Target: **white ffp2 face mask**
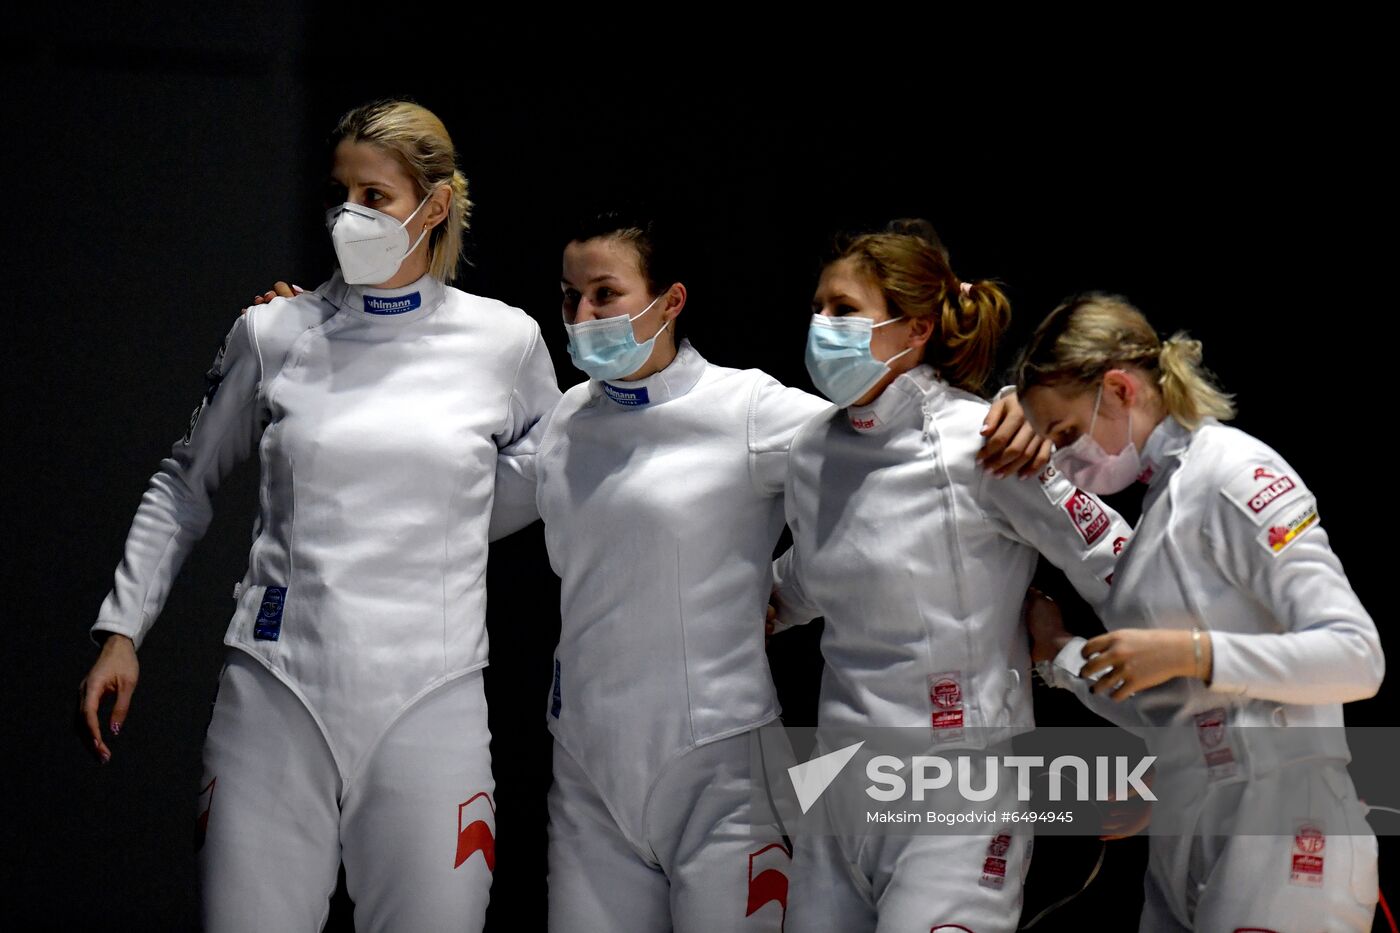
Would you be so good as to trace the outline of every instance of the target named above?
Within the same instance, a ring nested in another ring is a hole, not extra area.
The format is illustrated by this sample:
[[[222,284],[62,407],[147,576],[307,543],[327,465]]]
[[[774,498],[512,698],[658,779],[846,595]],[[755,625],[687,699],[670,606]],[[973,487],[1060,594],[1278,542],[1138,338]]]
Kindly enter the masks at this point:
[[[1078,487],[1088,492],[1101,495],[1117,493],[1127,488],[1142,472],[1141,459],[1132,435],[1131,408],[1127,415],[1127,442],[1122,450],[1116,454],[1108,454],[1092,435],[1102,398],[1102,383],[1099,388],[1089,430],[1065,448],[1054,450],[1051,458],[1053,465],[1064,474]]]
[[[344,281],[349,284],[377,284],[387,281],[396,275],[403,261],[421,242],[431,228],[425,228],[416,241],[410,246],[406,226],[428,201],[427,195],[402,224],[396,218],[377,210],[349,202],[329,209],[325,216]]]

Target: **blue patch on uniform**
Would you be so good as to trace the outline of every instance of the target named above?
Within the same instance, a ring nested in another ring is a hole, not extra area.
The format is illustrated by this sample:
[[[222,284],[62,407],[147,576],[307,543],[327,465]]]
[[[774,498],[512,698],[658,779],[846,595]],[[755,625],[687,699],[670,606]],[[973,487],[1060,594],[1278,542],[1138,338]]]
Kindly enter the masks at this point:
[[[254,625],[254,636],[256,640],[275,641],[279,640],[287,587],[267,586],[264,591],[262,602]]]
[[[559,718],[562,706],[561,685],[561,664],[557,658],[554,664],[554,673],[552,691],[551,714],[555,719]]]
[[[640,387],[629,389],[615,386],[603,381],[602,386],[605,393],[615,402],[623,406],[637,407],[649,404],[649,395],[646,387]]]
[[[421,306],[421,293],[416,292],[396,297],[364,296],[364,310],[369,313],[379,315],[393,315],[405,313],[415,310]]]

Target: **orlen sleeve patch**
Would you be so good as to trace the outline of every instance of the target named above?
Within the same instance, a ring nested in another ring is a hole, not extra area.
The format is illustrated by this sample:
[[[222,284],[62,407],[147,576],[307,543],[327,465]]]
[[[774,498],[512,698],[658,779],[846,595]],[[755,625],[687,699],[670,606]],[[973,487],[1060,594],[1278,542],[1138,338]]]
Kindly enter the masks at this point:
[[[1247,467],[1221,490],[1222,494],[1257,525],[1272,524],[1271,516],[1276,512],[1289,511],[1285,506],[1310,497],[1302,483],[1294,476],[1272,465]]]
[[[1066,500],[1063,506],[1088,546],[1092,546],[1107,532],[1111,525],[1111,521],[1103,508],[1095,498],[1079,489],[1075,489],[1074,493]]]
[[[1276,557],[1285,551],[1305,533],[1318,526],[1319,518],[1315,498],[1308,494],[1302,502],[1295,503],[1293,507],[1277,515],[1258,535],[1257,539],[1263,547]]]

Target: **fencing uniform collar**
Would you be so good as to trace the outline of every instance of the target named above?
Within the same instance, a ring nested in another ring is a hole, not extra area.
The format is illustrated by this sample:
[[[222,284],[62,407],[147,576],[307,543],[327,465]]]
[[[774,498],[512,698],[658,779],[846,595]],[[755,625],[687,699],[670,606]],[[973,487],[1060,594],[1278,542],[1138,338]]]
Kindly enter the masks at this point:
[[[1138,481],[1154,486],[1171,473],[1179,463],[1182,455],[1190,443],[1192,432],[1168,414],[1149,436],[1142,450],[1142,471],[1138,477]]]
[[[933,368],[926,364],[922,364],[896,378],[879,396],[868,405],[847,407],[846,412],[851,428],[862,434],[880,433],[901,420],[910,411],[921,411],[921,403],[937,383]]]
[[[699,380],[707,363],[693,348],[688,340],[683,340],[678,348],[676,356],[663,370],[646,377],[634,381],[615,380],[594,382],[595,393],[604,396],[617,406],[635,409],[652,407],[682,396],[689,392]]]
[[[446,285],[428,273],[409,285],[393,289],[383,289],[360,285],[347,285],[338,271],[322,290],[322,295],[338,307],[367,320],[374,320],[405,322],[425,316],[442,303],[446,293]]]

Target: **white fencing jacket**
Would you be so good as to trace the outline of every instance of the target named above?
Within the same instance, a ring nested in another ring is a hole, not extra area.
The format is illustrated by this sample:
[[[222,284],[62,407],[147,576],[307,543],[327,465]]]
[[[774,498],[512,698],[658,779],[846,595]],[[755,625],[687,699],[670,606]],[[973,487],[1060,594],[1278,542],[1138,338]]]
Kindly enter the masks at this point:
[[[93,629],[128,635],[139,645],[159,614],[181,563],[210,523],[213,491],[236,464],[257,450],[261,467],[260,505],[248,567],[225,640],[260,660],[300,696],[321,725],[343,770],[418,694],[487,663],[485,569],[498,449],[519,440],[559,397],[552,364],[534,321],[518,309],[454,289],[429,276],[394,291],[346,285],[338,274],[318,290],[251,309],[234,323],[209,375],[207,393],[183,438],[155,474],[135,516],[116,581]]]
[[[821,726],[918,726],[929,729],[931,742],[981,745],[992,733],[964,734],[964,728],[995,727],[1021,732],[1033,725],[1028,642],[1021,609],[1039,552],[1062,570],[1083,597],[1096,608],[1108,597],[1117,556],[1131,532],[1127,524],[1098,499],[1073,487],[1051,467],[1029,480],[993,477],[976,462],[987,402],[940,382],[926,364],[898,377],[870,406],[850,408],[807,424],[792,445],[785,507],[795,543],[774,565],[780,621],[790,625],[825,616],[822,650],[826,661],[819,708]]]
[[[1214,657],[1212,683],[1180,677],[1119,703],[1087,693],[1090,684],[1076,675],[1084,663],[1081,638],[1067,644],[1048,671],[1056,684],[1074,689],[1093,709],[1127,727],[1178,726],[1182,741],[1153,749],[1163,756],[1157,767],[1185,768],[1212,780],[1242,779],[1304,757],[1350,758],[1342,735],[1338,730],[1292,729],[1286,738],[1258,729],[1256,741],[1236,726],[1342,726],[1342,703],[1373,696],[1384,675],[1384,660],[1375,625],[1353,591],[1320,523],[1316,501],[1296,471],[1271,448],[1247,434],[1209,419],[1193,432],[1168,416],[1153,432],[1143,450],[1149,488],[1132,545],[1125,550],[1103,618],[1109,627],[1190,627],[1194,618],[1210,633]]]
[[[634,838],[645,839],[645,828],[635,824],[662,769],[690,748],[753,728],[777,717],[778,708],[764,648],[763,621],[770,591],[769,565],[783,526],[782,496],[791,440],[800,424],[830,407],[824,400],[782,385],[760,371],[731,369],[710,364],[685,341],[667,368],[642,380],[614,384],[592,380],[569,389],[552,415],[531,435],[540,437],[534,457],[503,458],[499,484],[507,498],[521,499],[519,488],[535,490],[552,566],[561,579],[562,627],[546,721],[559,742],[581,764]]]

